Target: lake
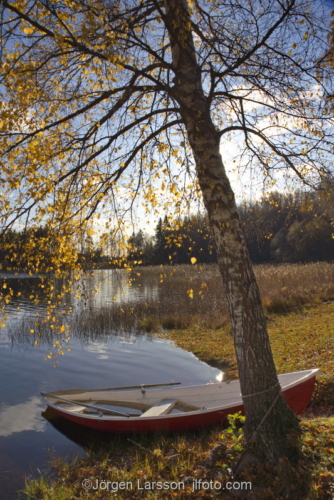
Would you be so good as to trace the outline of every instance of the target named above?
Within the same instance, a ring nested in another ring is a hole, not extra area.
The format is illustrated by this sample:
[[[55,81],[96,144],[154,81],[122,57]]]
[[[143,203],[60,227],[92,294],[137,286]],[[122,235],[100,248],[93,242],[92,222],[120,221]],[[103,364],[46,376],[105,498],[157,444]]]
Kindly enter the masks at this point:
[[[86,324],[84,332],[74,328],[69,341],[70,351],[64,350],[64,356],[57,356],[57,366],[53,367],[55,359],[44,359],[53,350],[54,336],[42,335],[36,342],[36,336],[27,333],[26,323],[32,322],[46,311],[47,301],[42,299],[36,304],[32,298],[38,288],[39,278],[22,275],[14,277],[1,275],[0,281],[13,289],[22,291],[21,295],[13,300],[9,308],[10,315],[6,327],[0,330],[0,485],[0,500],[13,500],[18,498],[17,491],[23,487],[25,476],[36,477],[47,470],[49,457],[57,455],[64,457],[84,456],[84,445],[89,443],[89,436],[84,439],[48,420],[40,393],[69,388],[93,388],[140,384],[180,382],[184,385],[193,385],[212,381],[219,377],[220,371],[198,360],[194,355],[176,347],[168,341],[150,335],[120,332],[113,327],[107,335],[105,329],[98,334],[93,327],[91,334]],[[89,310],[91,315],[118,302],[124,304],[150,300],[159,293],[158,284],[151,283],[146,285],[140,280],[128,286],[125,273],[109,270],[97,272],[87,280],[81,288],[82,293],[67,294],[60,307],[69,306],[78,313],[83,309]]]

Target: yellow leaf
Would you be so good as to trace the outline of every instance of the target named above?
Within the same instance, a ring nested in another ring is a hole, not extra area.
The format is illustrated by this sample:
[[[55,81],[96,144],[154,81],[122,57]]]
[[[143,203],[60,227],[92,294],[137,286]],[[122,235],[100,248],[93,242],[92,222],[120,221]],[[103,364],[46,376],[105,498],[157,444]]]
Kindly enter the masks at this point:
[[[190,260],[192,264],[195,264],[197,261],[198,260],[194,257],[193,256]]]
[[[22,28],[22,31],[26,34],[31,34],[34,30],[34,28],[32,27],[26,27]]]

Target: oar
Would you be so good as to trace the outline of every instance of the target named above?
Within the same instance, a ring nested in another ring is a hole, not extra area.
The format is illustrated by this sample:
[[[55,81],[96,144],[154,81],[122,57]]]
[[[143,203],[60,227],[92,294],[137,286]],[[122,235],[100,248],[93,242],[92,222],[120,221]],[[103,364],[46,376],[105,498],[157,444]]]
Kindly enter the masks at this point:
[[[91,389],[84,391],[87,392],[98,392],[102,391],[123,390],[134,389],[149,388],[166,386],[179,385],[182,383],[180,382],[174,382],[172,383],[152,384],[145,384],[133,386],[108,388],[100,389]]]
[[[88,392],[98,392],[120,390],[136,389],[140,389],[158,387],[177,385],[181,385],[181,382],[173,382],[173,383],[151,384],[145,384],[130,386],[125,386],[109,388],[95,389],[74,389],[59,391],[55,391],[50,395],[59,393],[62,394],[78,394]]]
[[[40,394],[44,397],[51,397],[57,400],[81,406],[88,408],[94,409],[95,410],[113,415],[125,417],[129,418],[130,416],[131,415],[112,410],[109,410],[105,408],[93,405],[80,402],[71,400],[58,396],[45,393],[41,392]]]

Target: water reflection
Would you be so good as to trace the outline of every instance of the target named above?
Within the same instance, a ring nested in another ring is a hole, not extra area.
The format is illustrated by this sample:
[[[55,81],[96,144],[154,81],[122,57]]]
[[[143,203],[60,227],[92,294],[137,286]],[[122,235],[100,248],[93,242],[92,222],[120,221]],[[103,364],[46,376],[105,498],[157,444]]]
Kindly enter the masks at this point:
[[[49,425],[50,423],[52,427],[68,439],[85,450],[101,449],[103,446],[107,446],[111,441],[122,439],[125,441],[129,438],[126,436],[116,436],[110,433],[87,428],[83,426],[74,423],[66,419],[61,417],[48,408],[42,413],[42,416]]]
[[[78,294],[66,292],[54,306],[53,311],[60,312],[60,319],[71,326],[70,352],[58,358],[58,368],[52,368],[54,360],[45,361],[45,356],[52,349],[56,339],[62,339],[62,335],[57,335],[47,323],[36,326],[46,314],[49,306],[40,286],[44,277],[6,277],[7,286],[15,291],[15,297],[9,306],[10,315],[6,327],[0,331],[0,378],[3,382],[0,386],[0,500],[17,500],[16,491],[24,486],[23,474],[38,475],[38,469],[46,469],[49,448],[62,456],[68,456],[71,452],[80,454],[83,450],[71,442],[84,446],[97,438],[75,426],[68,433],[68,422],[61,429],[59,419],[44,420],[40,413],[46,409],[38,393],[63,389],[126,386],[136,384],[180,382],[185,385],[201,384],[214,380],[221,372],[199,361],[195,356],[177,348],[170,342],[138,333],[139,320],[153,315],[170,315],[174,308],[183,312],[187,303],[197,314],[205,301],[188,299],[186,292],[188,284],[183,275],[179,281],[180,286],[172,289],[159,281],[159,270],[154,270],[155,275],[137,276],[137,280],[131,287],[127,285],[127,274],[123,271],[110,270],[97,272],[75,285]],[[64,290],[65,281],[53,280],[55,296]],[[73,314],[65,313],[72,308]]]
[[[15,277],[6,277],[6,283],[14,292],[14,297],[8,307],[11,316],[9,321],[35,319],[37,313],[41,322],[48,310],[61,315],[58,320],[70,325],[76,336],[82,333],[84,328],[86,335],[94,335],[97,331],[105,333],[124,331],[156,331],[160,324],[165,328],[180,328],[189,326],[189,323],[215,328],[221,324],[224,316],[222,285],[216,266],[207,266],[203,269],[186,266],[175,268],[167,266],[164,270],[159,267],[143,268],[128,273],[124,270],[98,270],[84,274],[77,281],[72,275],[68,278],[73,282],[69,290],[67,280],[42,276],[26,279]],[[48,298],[43,292],[48,286],[52,287],[53,298],[50,304]],[[192,292],[190,297],[188,292],[190,288]],[[15,327],[16,331],[24,329]],[[73,311],[72,315],[67,313]]]
[[[90,352],[96,354],[98,359],[105,359],[105,360],[109,358],[108,353],[108,344],[103,342],[96,344],[96,343],[84,346],[85,351]]]
[[[33,396],[26,401],[26,402],[11,406],[3,403],[0,407],[0,436],[4,437],[12,435],[12,434],[27,431],[44,432],[47,423],[41,419],[41,411],[45,408],[39,397]]]

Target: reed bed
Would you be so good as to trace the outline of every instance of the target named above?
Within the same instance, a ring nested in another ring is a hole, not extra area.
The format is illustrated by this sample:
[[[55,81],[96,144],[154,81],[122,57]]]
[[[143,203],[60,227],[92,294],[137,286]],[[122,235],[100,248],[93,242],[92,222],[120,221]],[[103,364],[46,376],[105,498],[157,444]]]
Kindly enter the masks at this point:
[[[151,332],[160,328],[167,329],[194,327],[217,329],[228,324],[228,311],[223,284],[217,265],[192,266],[178,266],[150,267],[139,269],[140,277],[137,276],[137,270],[133,272],[132,287],[144,285],[156,287],[157,293],[143,303],[136,303],[128,304],[126,308],[128,316],[123,324],[133,322],[136,328]],[[259,285],[264,307],[267,314],[278,314],[301,310],[303,307],[334,299],[334,263],[312,263],[306,264],[263,265],[255,266],[255,274]],[[101,317],[112,312],[100,310]],[[124,309],[124,305],[118,305],[119,309]]]
[[[213,265],[194,266],[184,265],[182,266],[147,267],[135,269],[130,273],[119,272],[118,280],[124,282],[124,288],[131,286],[133,294],[121,296],[116,302],[111,299],[106,305],[87,301],[81,306],[79,302],[70,314],[58,314],[57,321],[58,325],[64,324],[68,326],[71,336],[84,339],[90,339],[111,334],[144,332],[149,333],[157,333],[162,330],[191,328],[215,330],[228,325],[228,311],[222,282],[217,266]],[[334,299],[334,263],[313,263],[308,264],[260,265],[255,267],[255,273],[260,288],[263,304],[267,314],[282,314],[294,311],[300,311],[304,307]],[[37,327],[35,318],[24,318],[13,322],[9,326],[9,333],[15,332],[15,337],[29,335],[31,341],[49,342],[56,338],[57,328],[50,329],[48,322],[38,321]],[[85,283],[86,294],[90,295],[90,287]],[[95,283],[91,283],[95,293]]]
[[[334,263],[321,262],[323,263],[296,264],[266,265],[255,266],[255,273],[260,289],[263,303],[265,310],[269,313],[285,313],[300,310],[307,305],[315,304],[334,299]]]

